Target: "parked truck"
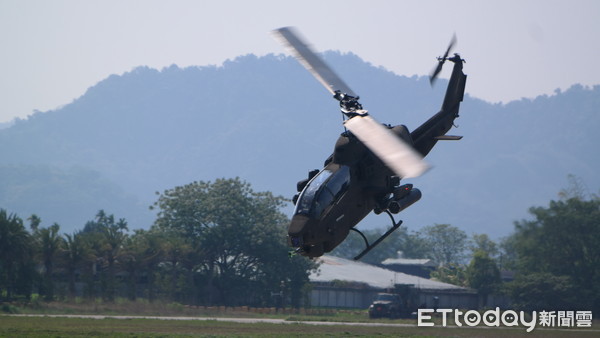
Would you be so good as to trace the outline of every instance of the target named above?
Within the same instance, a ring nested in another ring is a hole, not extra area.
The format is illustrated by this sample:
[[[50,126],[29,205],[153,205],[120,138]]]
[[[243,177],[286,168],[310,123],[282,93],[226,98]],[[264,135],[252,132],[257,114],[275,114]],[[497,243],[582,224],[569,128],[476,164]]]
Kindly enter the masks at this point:
[[[395,284],[395,288],[385,293],[378,293],[373,303],[369,306],[368,313],[370,318],[412,318],[418,309],[417,302],[417,293],[412,285]]]

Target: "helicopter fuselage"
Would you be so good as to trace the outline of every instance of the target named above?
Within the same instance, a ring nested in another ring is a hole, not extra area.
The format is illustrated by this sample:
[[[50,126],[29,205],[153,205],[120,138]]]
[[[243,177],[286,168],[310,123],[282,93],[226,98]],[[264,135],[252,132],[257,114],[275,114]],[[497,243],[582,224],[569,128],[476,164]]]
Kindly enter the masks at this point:
[[[289,244],[293,247],[300,248],[299,253],[311,257],[320,256],[324,253],[332,250],[347,237],[350,230],[372,211],[384,209],[394,191],[397,187],[399,180],[394,175],[374,154],[349,132],[345,132],[338,138],[333,153],[325,162],[324,168],[315,175],[307,180],[299,182],[300,193],[296,199],[296,207],[288,231]],[[411,137],[405,126],[401,125],[390,128],[395,134],[409,142]]]

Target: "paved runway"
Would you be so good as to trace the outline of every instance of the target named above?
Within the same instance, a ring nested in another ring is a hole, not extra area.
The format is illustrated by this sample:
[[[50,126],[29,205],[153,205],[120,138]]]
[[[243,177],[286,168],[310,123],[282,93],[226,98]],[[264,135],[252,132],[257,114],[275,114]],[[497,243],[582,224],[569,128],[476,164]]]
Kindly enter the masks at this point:
[[[108,315],[70,315],[66,314],[62,315],[42,314],[12,314],[8,316],[29,317],[45,317],[68,318],[102,319],[112,318],[113,319],[145,319],[168,320],[197,321],[217,321],[241,323],[261,323],[284,324],[297,324],[320,325],[324,325],[329,326],[334,325],[357,326],[371,326],[375,327],[379,326],[394,327],[416,327],[416,324],[387,323],[365,322],[341,322],[319,321],[292,321],[283,319],[263,318],[239,318],[217,317],[188,317],[178,316],[174,317],[168,316],[130,316]]]

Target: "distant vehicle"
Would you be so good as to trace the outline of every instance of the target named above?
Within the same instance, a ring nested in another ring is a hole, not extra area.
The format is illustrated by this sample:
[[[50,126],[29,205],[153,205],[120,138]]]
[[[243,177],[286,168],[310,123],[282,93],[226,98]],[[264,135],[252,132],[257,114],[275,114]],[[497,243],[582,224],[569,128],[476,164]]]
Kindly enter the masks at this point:
[[[345,239],[351,229],[363,237],[367,247],[353,259],[358,260],[399,227],[403,221],[396,222],[392,214],[397,214],[420,199],[422,193],[411,184],[400,185],[401,179],[419,176],[430,167],[422,160],[439,140],[460,140],[461,136],[447,135],[459,113],[459,107],[463,97],[467,76],[462,72],[464,60],[457,54],[448,56],[455,42],[454,38],[443,56],[438,58],[438,63],[430,78],[432,85],[447,60],[454,64],[441,110],[411,132],[403,125],[383,125],[372,118],[359,102],[359,98],[307,44],[302,41],[293,29],[285,27],[274,31],[274,35],[282,41],[300,62],[339,102],[344,122],[344,129],[337,141],[332,155],[325,159],[324,169],[310,171],[307,178],[298,182],[297,187],[298,194],[294,196],[295,211],[288,229],[288,241],[294,253],[313,258],[331,251]],[[371,212],[388,214],[392,222],[392,227],[371,244],[355,226]]]
[[[368,312],[370,318],[399,318],[403,312],[401,299],[398,294],[384,293],[379,293],[376,298],[373,302],[369,307]]]

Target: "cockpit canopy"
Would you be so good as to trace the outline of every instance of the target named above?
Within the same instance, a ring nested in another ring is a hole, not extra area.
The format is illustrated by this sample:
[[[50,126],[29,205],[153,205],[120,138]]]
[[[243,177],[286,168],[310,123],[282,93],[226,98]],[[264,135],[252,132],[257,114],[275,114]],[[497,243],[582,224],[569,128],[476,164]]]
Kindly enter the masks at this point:
[[[339,197],[345,193],[349,186],[350,182],[350,171],[348,166],[341,165],[336,168],[325,168],[310,181],[301,194],[297,202],[296,207],[295,214],[301,214],[306,215],[312,218],[319,218],[329,205]]]

